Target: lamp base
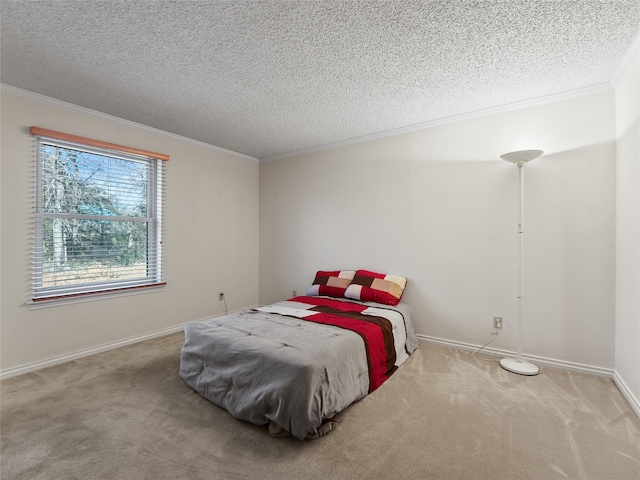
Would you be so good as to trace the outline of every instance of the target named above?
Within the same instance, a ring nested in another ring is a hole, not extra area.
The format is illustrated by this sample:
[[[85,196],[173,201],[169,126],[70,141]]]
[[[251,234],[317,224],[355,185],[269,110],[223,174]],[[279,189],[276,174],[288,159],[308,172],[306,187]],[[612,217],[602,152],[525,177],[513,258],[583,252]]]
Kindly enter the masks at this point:
[[[539,367],[532,363],[524,361],[519,362],[513,358],[501,358],[500,363],[501,367],[510,372],[518,374],[530,376],[537,375],[539,372]]]

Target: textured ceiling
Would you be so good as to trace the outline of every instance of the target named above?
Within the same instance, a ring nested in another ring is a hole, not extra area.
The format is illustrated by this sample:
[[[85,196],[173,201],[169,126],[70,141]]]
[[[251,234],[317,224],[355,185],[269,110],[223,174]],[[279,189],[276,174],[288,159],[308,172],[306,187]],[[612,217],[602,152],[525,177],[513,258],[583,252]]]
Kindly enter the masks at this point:
[[[469,0],[315,1],[134,1],[106,0],[1,1],[1,82],[9,85],[255,157],[264,158],[379,133],[466,113],[608,83],[640,27],[640,0],[474,1]]]

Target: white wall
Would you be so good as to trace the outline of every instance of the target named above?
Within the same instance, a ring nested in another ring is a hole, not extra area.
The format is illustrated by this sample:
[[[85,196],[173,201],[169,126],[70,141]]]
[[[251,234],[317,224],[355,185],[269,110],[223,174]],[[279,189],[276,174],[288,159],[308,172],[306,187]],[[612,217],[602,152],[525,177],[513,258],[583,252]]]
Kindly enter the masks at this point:
[[[617,178],[616,291],[616,321],[615,358],[616,372],[627,394],[634,397],[632,401],[640,416],[640,56],[636,43],[636,50],[629,68],[618,83],[616,89],[617,165]]]
[[[404,299],[415,308],[418,334],[477,346],[491,340],[492,315],[504,315],[505,326],[492,347],[515,350],[516,288],[517,167],[499,160],[501,153],[528,148],[543,149],[547,154],[526,167],[525,316],[523,331],[523,353],[608,369],[614,367],[615,202],[615,118],[613,90],[609,89],[581,96],[379,139],[260,164],[260,300],[262,304],[290,296],[293,289],[304,293],[317,269],[366,269],[407,276],[408,284]]]
[[[258,297],[258,164],[256,160],[122,122],[75,108],[69,108],[3,91],[1,101],[1,285],[1,366],[4,371],[183,325],[186,321],[202,319],[223,312],[216,293],[223,289],[230,310],[257,304]],[[31,125],[168,154],[165,245],[167,286],[164,291],[29,311],[24,304],[30,297],[31,191],[31,166],[34,160],[34,141],[27,131]]]
[[[409,279],[405,300],[414,306],[420,335],[476,345],[491,339],[491,316],[504,315],[505,327],[492,347],[511,350],[515,349],[516,204],[517,168],[498,159],[501,153],[524,148],[542,148],[547,154],[526,167],[526,279],[524,353],[609,369],[615,367],[635,398],[640,397],[640,331],[638,295],[640,286],[640,174],[638,166],[638,58],[616,89],[539,105],[263,164],[193,142],[74,109],[2,92],[0,274],[1,367],[4,371],[178,326],[222,312],[215,293],[225,290],[230,310],[289,297],[294,289],[303,294],[317,269],[364,268],[404,275]],[[167,193],[167,288],[162,292],[28,311],[30,272],[30,166],[34,154],[30,124],[169,154]],[[630,220],[617,223],[617,246],[615,214]]]

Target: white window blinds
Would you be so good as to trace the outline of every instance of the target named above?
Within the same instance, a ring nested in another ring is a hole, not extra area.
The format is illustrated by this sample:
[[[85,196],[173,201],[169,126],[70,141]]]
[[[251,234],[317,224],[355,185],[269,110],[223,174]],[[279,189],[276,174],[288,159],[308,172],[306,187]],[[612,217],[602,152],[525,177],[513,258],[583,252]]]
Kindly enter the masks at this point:
[[[33,288],[33,302],[164,285],[163,263],[164,161],[168,156],[32,127],[37,142],[35,192],[35,222]]]

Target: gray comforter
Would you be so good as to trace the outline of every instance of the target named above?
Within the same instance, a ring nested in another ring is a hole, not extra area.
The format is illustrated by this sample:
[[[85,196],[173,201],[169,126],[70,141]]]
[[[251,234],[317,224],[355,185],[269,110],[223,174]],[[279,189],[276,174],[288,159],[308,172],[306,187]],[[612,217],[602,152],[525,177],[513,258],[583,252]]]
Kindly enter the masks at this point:
[[[362,339],[358,334],[345,329],[303,320],[305,306],[292,302],[281,302],[260,310],[251,309],[200,322],[187,323],[185,327],[185,342],[181,352],[180,375],[187,384],[208,400],[230,412],[234,417],[260,425],[278,425],[298,439],[313,438],[322,423],[369,393],[369,377],[366,353]],[[405,355],[396,362],[402,362],[417,346],[417,338],[413,329],[410,308],[402,304],[397,307],[384,307],[385,311],[398,311],[406,328],[400,347]]]

